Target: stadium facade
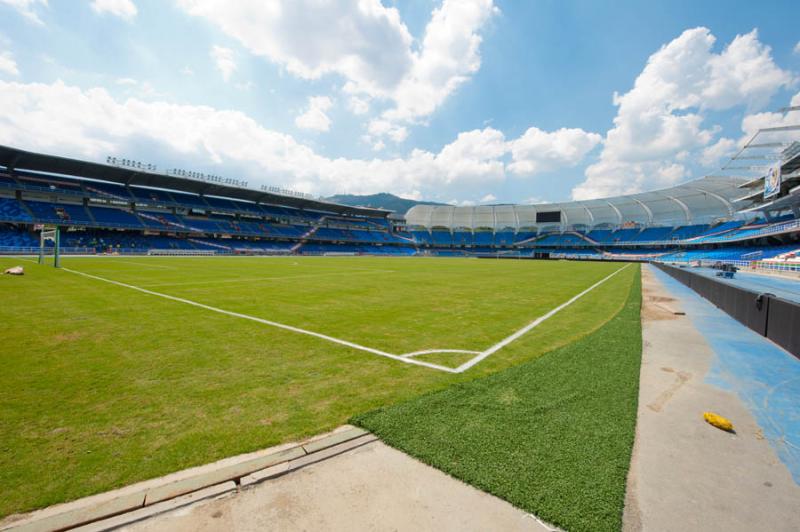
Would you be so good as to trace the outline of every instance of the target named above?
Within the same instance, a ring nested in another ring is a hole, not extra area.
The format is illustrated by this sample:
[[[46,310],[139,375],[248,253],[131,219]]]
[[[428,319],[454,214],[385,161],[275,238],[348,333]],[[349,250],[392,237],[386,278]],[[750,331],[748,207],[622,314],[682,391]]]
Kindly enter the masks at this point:
[[[415,206],[401,219],[385,210],[347,206],[273,189],[257,190],[214,176],[156,172],[153,167],[123,160],[124,165],[87,162],[0,146],[0,253],[13,254],[37,251],[41,226],[60,226],[63,253],[235,254],[350,254],[476,256],[632,260],[781,261],[794,264],[800,251],[800,142],[795,141],[800,125],[761,129],[717,175],[709,176],[666,189],[585,201],[530,205],[452,206]]]

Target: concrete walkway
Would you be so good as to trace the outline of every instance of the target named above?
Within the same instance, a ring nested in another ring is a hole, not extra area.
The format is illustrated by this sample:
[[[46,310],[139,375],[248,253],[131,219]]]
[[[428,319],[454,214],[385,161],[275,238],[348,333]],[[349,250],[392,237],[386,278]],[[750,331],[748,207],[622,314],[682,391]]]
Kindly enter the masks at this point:
[[[208,500],[128,526],[125,530],[141,532],[267,531],[323,530],[328,531],[402,531],[406,530],[467,531],[550,531],[530,515],[493,496],[486,494],[377,441],[373,442],[286,475],[216,499]]]
[[[793,432],[800,414],[798,400],[757,407],[756,390],[770,389],[781,395],[792,388],[788,383],[800,383],[800,362],[770,342],[743,327],[690,290],[651,266],[643,267],[643,303],[642,316],[644,344],[636,441],[628,484],[624,523],[625,530],[687,531],[692,530],[758,531],[800,530],[800,487],[793,481],[791,456],[782,451],[796,444]],[[702,418],[703,411],[713,411],[731,419],[737,432],[731,435],[706,424]],[[774,434],[783,431],[783,440]],[[764,365],[774,369],[765,373]]]

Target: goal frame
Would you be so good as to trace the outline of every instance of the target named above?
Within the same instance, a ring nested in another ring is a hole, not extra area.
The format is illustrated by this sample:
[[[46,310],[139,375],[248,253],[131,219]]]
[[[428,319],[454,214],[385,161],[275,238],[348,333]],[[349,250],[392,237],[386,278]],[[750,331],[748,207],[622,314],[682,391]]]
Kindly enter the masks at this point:
[[[60,230],[59,226],[50,226],[44,225],[40,231],[40,239],[38,263],[43,264],[45,263],[46,247],[46,241],[51,239],[54,243],[54,268],[60,268]]]

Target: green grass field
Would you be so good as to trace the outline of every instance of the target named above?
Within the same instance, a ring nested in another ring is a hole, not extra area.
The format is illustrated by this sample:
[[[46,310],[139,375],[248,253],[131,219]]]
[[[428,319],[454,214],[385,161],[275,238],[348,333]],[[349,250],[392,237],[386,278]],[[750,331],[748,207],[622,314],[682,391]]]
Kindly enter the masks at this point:
[[[564,529],[574,531],[612,531],[621,530],[626,481],[634,439],[642,343],[640,321],[640,290],[636,283],[623,310],[602,328],[575,342],[530,361],[499,372],[355,417],[354,422],[377,434],[384,441],[483,490],[496,495]]]
[[[0,393],[0,516],[65,501],[218,459],[330,430],[358,414],[505,369],[571,343],[599,328],[624,307],[639,270],[629,266],[556,315],[462,374],[457,374],[409,364],[331,342],[16,259],[0,258],[0,269],[19,264],[26,266],[25,277],[0,277],[0,318],[3,324]],[[298,327],[395,354],[431,349],[484,350],[622,267],[618,264],[603,263],[346,257],[334,258],[156,258],[152,257],[63,258],[63,267],[234,312]],[[472,356],[459,353],[438,353],[419,358],[453,368]]]

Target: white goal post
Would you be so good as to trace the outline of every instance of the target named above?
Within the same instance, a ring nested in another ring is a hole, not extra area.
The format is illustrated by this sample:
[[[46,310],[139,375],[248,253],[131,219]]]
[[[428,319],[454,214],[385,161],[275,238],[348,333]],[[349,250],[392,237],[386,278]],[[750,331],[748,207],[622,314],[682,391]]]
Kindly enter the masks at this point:
[[[40,231],[40,242],[38,264],[44,264],[46,252],[46,242],[51,240],[54,244],[54,267],[59,268],[60,266],[60,228],[57,226],[52,226],[42,225],[37,227]]]

